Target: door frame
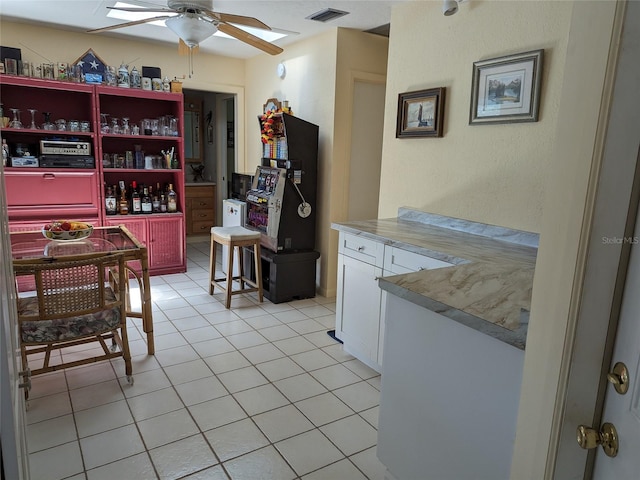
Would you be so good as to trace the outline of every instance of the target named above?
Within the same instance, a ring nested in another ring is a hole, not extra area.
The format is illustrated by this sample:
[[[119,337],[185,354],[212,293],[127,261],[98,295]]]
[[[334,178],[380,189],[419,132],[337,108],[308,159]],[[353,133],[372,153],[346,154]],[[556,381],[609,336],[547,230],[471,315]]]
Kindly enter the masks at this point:
[[[606,374],[611,363],[619,313],[631,244],[624,240],[632,236],[640,194],[640,140],[635,129],[640,123],[640,99],[635,81],[640,73],[636,60],[640,54],[637,40],[640,35],[640,5],[635,2],[618,2],[613,30],[607,80],[603,97],[599,129],[602,141],[601,157],[594,159],[587,197],[582,237],[583,267],[576,286],[579,291],[575,305],[578,312],[574,321],[569,322],[554,411],[552,436],[547,459],[546,478],[578,479],[591,478],[596,450],[583,451],[577,446],[575,431],[579,424],[599,426],[607,387]]]

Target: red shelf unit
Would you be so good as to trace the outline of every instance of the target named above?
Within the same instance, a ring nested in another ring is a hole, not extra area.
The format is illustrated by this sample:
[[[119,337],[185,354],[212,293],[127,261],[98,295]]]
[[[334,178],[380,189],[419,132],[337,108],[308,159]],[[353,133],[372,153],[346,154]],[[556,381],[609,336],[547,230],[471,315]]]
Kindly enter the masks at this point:
[[[89,142],[96,162],[94,169],[23,167],[5,167],[8,210],[11,230],[37,229],[53,218],[71,218],[90,222],[95,225],[108,225],[125,224],[149,250],[149,264],[151,274],[177,273],[186,271],[184,210],[185,202],[183,151],[183,94],[148,91],[0,75],[0,96],[6,116],[12,117],[11,108],[21,109],[21,121],[27,128],[31,123],[30,109],[37,109],[36,122],[39,126],[44,122],[43,112],[50,112],[52,122],[60,118],[90,121],[91,132],[48,131],[28,128],[17,129],[1,128],[0,133],[10,146],[20,143],[26,144],[37,153],[40,140],[54,138]],[[178,213],[141,215],[107,216],[105,212],[105,185],[117,184],[121,180],[128,185],[134,180],[139,184],[151,185],[172,183],[178,196]],[[178,118],[178,136],[123,135],[100,133],[101,112],[109,114],[109,119],[128,117],[131,126],[145,118],[156,118],[169,115]],[[103,168],[103,153],[123,153],[134,148],[137,144],[148,154],[158,154],[173,148],[178,157],[179,169],[129,169]]]

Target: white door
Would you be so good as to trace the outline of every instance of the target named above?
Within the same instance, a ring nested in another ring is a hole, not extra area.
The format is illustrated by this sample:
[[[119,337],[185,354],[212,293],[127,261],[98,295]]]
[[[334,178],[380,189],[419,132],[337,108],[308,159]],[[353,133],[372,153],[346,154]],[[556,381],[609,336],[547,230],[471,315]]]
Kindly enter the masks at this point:
[[[619,450],[616,457],[608,457],[600,446],[596,455],[593,480],[622,480],[639,478],[640,472],[640,210],[636,221],[634,237],[625,239],[633,243],[630,256],[623,296],[611,368],[618,362],[624,363],[629,371],[629,390],[624,394],[618,394],[611,384],[607,386],[602,422],[612,423],[618,432]]]
[[[0,411],[1,415],[0,442],[2,461],[2,478],[15,479],[28,479],[29,475],[25,428],[25,412],[24,391],[17,386],[24,380],[19,374],[21,363],[18,344],[17,314],[15,300],[15,292],[11,260],[7,219],[3,169],[0,166],[0,339]]]

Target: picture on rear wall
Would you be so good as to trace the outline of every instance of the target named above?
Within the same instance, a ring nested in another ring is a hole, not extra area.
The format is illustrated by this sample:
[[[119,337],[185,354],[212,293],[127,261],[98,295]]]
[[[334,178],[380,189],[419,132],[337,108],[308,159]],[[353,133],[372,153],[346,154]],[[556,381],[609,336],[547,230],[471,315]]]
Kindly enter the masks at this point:
[[[398,101],[398,110],[396,138],[411,137],[443,137],[443,131],[444,103],[445,95],[445,87],[403,93],[399,94]]]
[[[469,124],[474,125],[488,123],[534,122],[538,120],[543,54],[543,49],[514,55],[474,62]]]

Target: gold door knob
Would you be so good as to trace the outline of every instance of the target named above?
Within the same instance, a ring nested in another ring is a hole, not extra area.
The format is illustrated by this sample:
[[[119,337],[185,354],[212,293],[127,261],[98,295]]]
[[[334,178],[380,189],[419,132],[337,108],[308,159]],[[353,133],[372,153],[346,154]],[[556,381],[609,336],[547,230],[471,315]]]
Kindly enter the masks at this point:
[[[625,364],[621,362],[617,362],[614,366],[613,370],[607,375],[607,380],[614,385],[616,392],[620,394],[624,394],[628,391],[629,385],[629,373],[627,368]]]
[[[600,445],[602,446],[604,451],[607,456],[614,457],[617,455],[619,445],[617,432],[613,424],[609,423],[604,423],[599,431],[593,428],[581,424],[577,429],[577,441],[580,447],[584,449],[592,449]]]

